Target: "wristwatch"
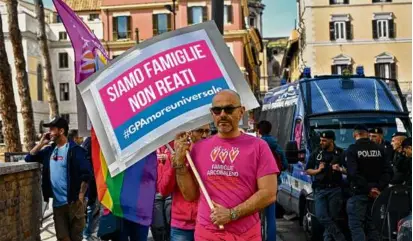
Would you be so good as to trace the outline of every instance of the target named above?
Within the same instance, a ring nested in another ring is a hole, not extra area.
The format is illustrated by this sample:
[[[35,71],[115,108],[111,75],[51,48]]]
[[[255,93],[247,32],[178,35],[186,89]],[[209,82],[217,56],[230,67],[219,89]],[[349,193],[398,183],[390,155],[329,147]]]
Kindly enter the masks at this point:
[[[238,219],[239,217],[239,213],[234,209],[230,209],[230,217],[231,221],[234,221]]]

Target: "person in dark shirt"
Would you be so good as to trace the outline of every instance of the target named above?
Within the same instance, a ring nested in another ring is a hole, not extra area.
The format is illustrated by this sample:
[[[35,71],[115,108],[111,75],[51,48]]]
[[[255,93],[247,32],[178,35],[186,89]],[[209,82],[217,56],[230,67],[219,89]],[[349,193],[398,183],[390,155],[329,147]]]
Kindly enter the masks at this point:
[[[379,234],[373,223],[371,213],[371,208],[374,201],[383,189],[387,187],[391,178],[391,168],[384,154],[384,148],[369,140],[368,129],[363,125],[357,125],[354,130],[353,135],[356,141],[355,144],[350,145],[345,154],[345,158],[348,168],[347,172],[350,183],[351,195],[347,203],[347,210],[349,226],[353,240],[361,241],[370,240],[379,240]]]
[[[386,159],[387,157],[390,163],[393,156],[393,148],[390,142],[385,140],[384,137],[383,133],[383,129],[379,127],[376,127],[369,130],[369,134],[370,140],[384,148]]]
[[[402,151],[402,155],[400,155],[399,160],[395,166],[394,167],[394,175],[391,184],[395,185],[397,184],[401,184],[409,186],[411,186],[412,182],[412,138],[408,138],[403,141],[401,145]]]
[[[288,162],[284,152],[280,145],[278,143],[276,138],[270,135],[272,129],[272,125],[269,121],[263,120],[257,124],[258,133],[261,137],[269,146],[272,152],[277,163],[277,165],[280,171],[284,171],[288,166]],[[264,238],[266,240],[276,240],[276,220],[275,216],[276,210],[276,202],[266,207],[264,211],[267,223],[266,224],[266,230]],[[280,175],[278,175],[278,182],[281,183]]]
[[[342,181],[342,173],[346,171],[343,166],[342,149],[336,146],[334,142],[335,138],[335,133],[329,130],[321,133],[320,138],[320,148],[313,152],[306,166],[306,173],[314,177],[313,182],[313,186],[315,201],[315,210],[317,219],[324,227],[324,241],[331,240],[342,241],[346,240],[344,235],[335,222],[341,209],[343,201],[341,189]]]
[[[260,121],[257,125],[258,132],[262,139],[267,142],[276,159],[278,167],[280,171],[285,171],[288,166],[288,162],[285,153],[282,148],[278,143],[276,138],[270,135],[272,127],[272,125],[270,122],[263,120],[265,121]]]
[[[406,133],[402,132],[397,132],[392,135],[392,137],[391,144],[393,148],[393,156],[391,160],[390,161],[391,166],[394,168],[394,166],[398,163],[400,158],[403,158],[402,151],[402,147],[401,145],[403,142],[407,137]]]

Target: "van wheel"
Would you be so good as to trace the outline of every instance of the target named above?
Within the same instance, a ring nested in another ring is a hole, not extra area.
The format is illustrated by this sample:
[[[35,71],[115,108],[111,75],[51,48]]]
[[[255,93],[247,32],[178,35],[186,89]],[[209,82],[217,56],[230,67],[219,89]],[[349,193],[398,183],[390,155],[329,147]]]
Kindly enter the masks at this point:
[[[323,231],[324,231],[322,227],[319,223],[317,219],[314,217],[308,212],[307,211],[303,218],[303,223],[302,223],[304,231],[305,231],[306,239],[308,241],[322,241],[323,239]]]

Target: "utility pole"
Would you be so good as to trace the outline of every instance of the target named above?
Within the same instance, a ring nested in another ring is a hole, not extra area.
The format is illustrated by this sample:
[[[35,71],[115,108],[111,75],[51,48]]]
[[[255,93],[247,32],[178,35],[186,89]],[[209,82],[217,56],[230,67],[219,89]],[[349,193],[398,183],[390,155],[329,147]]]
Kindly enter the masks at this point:
[[[166,9],[173,14],[173,30],[176,30],[176,1],[178,0],[172,0],[172,6],[170,5],[164,5],[165,10]]]
[[[224,16],[224,0],[212,0],[212,18],[215,22],[218,28],[222,35],[224,34],[223,28]]]
[[[173,7],[172,5],[173,11],[173,29],[176,30],[176,0],[173,0]]]
[[[135,28],[135,34],[136,40],[136,44],[139,44],[140,41],[139,36],[139,29],[137,28]]]

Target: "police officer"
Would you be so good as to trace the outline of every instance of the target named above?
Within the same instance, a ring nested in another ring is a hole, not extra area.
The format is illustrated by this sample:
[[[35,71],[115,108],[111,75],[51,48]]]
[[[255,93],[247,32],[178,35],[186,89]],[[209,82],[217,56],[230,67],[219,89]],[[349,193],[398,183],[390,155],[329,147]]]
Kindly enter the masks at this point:
[[[407,138],[402,142],[401,146],[403,151],[402,152],[397,163],[398,164],[393,167],[394,173],[394,175],[391,182],[392,185],[400,184],[408,186],[411,186],[412,182],[412,138]]]
[[[371,212],[371,208],[374,201],[381,191],[388,186],[391,176],[391,169],[387,159],[384,156],[384,149],[375,143],[369,140],[369,136],[367,128],[363,125],[357,125],[354,130],[353,135],[356,141],[355,144],[350,145],[345,154],[345,159],[347,162],[348,172],[348,178],[350,182],[351,196],[347,202],[347,210],[350,229],[353,241],[365,241],[367,235],[368,240],[379,240],[379,234],[372,221]]]
[[[397,132],[392,135],[392,139],[391,144],[393,148],[393,156],[390,163],[393,168],[398,165],[398,163],[402,158],[403,160],[403,153],[402,146],[401,146],[403,142],[407,137],[406,133],[402,132]]]
[[[343,161],[342,155],[343,150],[335,145],[335,133],[330,130],[320,133],[320,147],[312,153],[306,167],[306,174],[313,176],[313,186],[315,201],[315,210],[318,221],[324,226],[324,241],[333,240],[344,241],[345,237],[338,227],[335,221],[341,209],[343,201],[341,189],[342,181],[342,172],[345,172],[342,161]]]
[[[376,127],[369,130],[369,134],[370,140],[384,148],[384,151],[387,158],[392,158],[393,154],[393,148],[390,142],[384,139],[383,130],[383,129],[379,127]]]

